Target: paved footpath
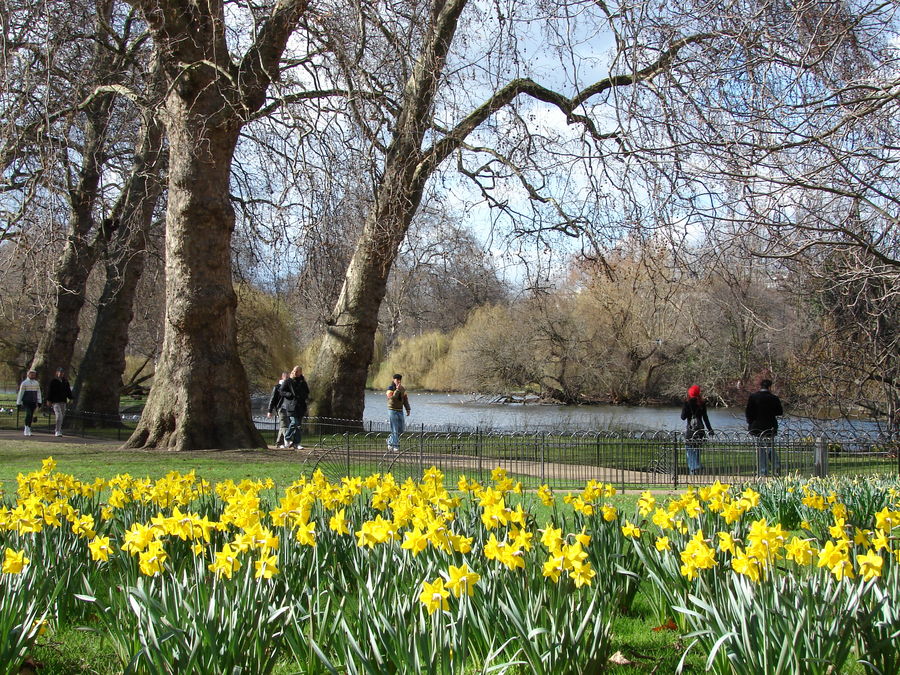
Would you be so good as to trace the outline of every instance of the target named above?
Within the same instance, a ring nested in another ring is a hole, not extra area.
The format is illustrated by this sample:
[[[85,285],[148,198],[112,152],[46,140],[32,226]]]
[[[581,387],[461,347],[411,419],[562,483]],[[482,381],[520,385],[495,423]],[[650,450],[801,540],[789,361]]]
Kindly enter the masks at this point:
[[[75,435],[64,435],[60,437],[56,437],[52,431],[48,432],[44,430],[34,430],[32,436],[24,436],[22,430],[0,429],[0,440],[9,441],[13,441],[17,440],[35,442],[54,444],[68,444],[91,445],[97,444],[110,445],[121,445],[122,441],[99,438],[83,437]]]

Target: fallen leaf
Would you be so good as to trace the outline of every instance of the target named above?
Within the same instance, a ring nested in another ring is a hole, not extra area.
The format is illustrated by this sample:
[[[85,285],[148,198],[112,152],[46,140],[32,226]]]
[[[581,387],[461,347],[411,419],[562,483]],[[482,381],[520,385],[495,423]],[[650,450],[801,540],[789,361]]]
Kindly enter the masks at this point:
[[[609,662],[615,665],[626,666],[633,663],[625,657],[621,652],[622,651],[618,651],[609,658]]]
[[[674,620],[670,618],[663,625],[652,628],[653,631],[658,632],[664,630],[678,631],[678,627]]]

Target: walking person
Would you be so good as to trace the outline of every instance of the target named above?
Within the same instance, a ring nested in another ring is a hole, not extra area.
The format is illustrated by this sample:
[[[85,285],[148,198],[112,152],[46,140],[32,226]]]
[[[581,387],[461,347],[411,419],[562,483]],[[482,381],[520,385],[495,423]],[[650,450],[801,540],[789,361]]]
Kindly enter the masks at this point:
[[[295,366],[286,380],[280,385],[280,392],[283,400],[281,404],[289,418],[289,424],[285,436],[286,447],[291,447],[295,449],[301,449],[302,431],[301,427],[303,418],[306,414],[308,397],[310,392],[308,385],[304,378],[301,366]]]
[[[273,388],[268,408],[267,417],[272,418],[274,413],[278,415],[278,428],[275,443],[277,448],[287,447],[286,437],[286,433],[290,423],[288,415],[283,406],[284,399],[281,392],[281,387],[289,377],[288,371],[282,371],[280,380]]]
[[[37,372],[34,370],[29,370],[26,379],[20,384],[16,404],[25,409],[24,431],[24,436],[31,436],[32,432],[31,428],[33,420],[34,413],[37,407],[42,404],[40,385],[37,379]]]
[[[749,433],[756,438],[758,455],[759,476],[768,476],[771,470],[776,476],[780,471],[780,459],[774,445],[774,439],[778,429],[777,417],[784,415],[781,399],[770,391],[773,382],[769,379],[761,379],[759,391],[751,394],[748,400],[745,413]]]
[[[391,432],[386,442],[390,451],[399,452],[400,435],[405,431],[405,419],[404,415],[409,416],[411,411],[408,394],[402,384],[402,374],[394,374],[391,383],[386,392]]]
[[[702,397],[701,388],[697,385],[693,385],[688,390],[681,414],[681,419],[686,421],[686,429],[685,433],[687,466],[690,474],[695,475],[701,471],[700,449],[708,429],[709,435],[715,435],[708,417],[706,400]]]
[[[62,437],[63,422],[66,412],[67,403],[73,399],[72,391],[69,383],[66,377],[64,368],[60,367],[56,370],[55,376],[51,381],[48,388],[47,401],[52,407],[55,417],[55,437]]]

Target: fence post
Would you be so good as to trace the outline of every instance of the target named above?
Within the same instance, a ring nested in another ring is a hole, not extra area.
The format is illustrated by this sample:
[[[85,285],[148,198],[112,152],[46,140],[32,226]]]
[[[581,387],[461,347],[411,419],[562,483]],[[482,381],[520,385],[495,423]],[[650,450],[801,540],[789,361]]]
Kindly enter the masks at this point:
[[[476,427],[475,436],[475,447],[476,461],[477,479],[479,482],[483,482],[482,475],[482,452],[483,454],[482,440],[480,427]]]
[[[350,439],[350,435],[348,431],[344,431],[346,455],[347,471],[347,475],[351,477],[351,458]]]
[[[424,423],[420,425],[419,444],[419,479],[420,481],[424,473]]]
[[[673,478],[674,489],[678,489],[679,461],[678,442],[679,436],[677,432],[672,432],[672,456]]]
[[[824,437],[817,437],[814,452],[814,475],[823,478],[828,476],[828,451],[827,444]]]
[[[540,458],[540,464],[541,484],[546,484],[545,471],[545,460],[546,438],[546,432],[542,432],[541,435]]]

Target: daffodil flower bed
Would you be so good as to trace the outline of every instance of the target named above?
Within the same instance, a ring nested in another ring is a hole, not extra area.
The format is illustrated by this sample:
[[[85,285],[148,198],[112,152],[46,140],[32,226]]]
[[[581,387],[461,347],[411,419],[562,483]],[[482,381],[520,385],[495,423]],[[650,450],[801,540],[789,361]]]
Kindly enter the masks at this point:
[[[615,489],[595,482],[559,499],[545,486],[535,496],[552,510],[552,518],[538,523],[519,484],[497,468],[488,486],[462,478],[448,490],[439,469],[427,470],[420,481],[397,482],[390,474],[329,480],[320,473],[301,478],[278,494],[267,480],[212,485],[192,474],[171,473],[156,481],[123,475],[86,484],[58,471],[51,457],[36,472],[19,476],[17,488],[0,509],[0,545],[3,551],[0,609],[0,674],[14,673],[45,626],[80,625],[99,631],[113,645],[123,671],[141,673],[200,672],[272,672],[278,662],[291,662],[298,672],[437,673],[488,672],[593,673],[605,667],[611,654],[613,618],[628,607],[639,585],[654,599],[660,622],[672,616],[714,672],[836,672],[855,660],[875,672],[898,672],[893,642],[898,635],[896,526],[900,523],[896,491],[886,486],[790,481],[743,489],[717,484],[659,503],[647,492],[632,515],[620,513],[609,501]],[[770,518],[793,499],[800,525],[792,532]]]

